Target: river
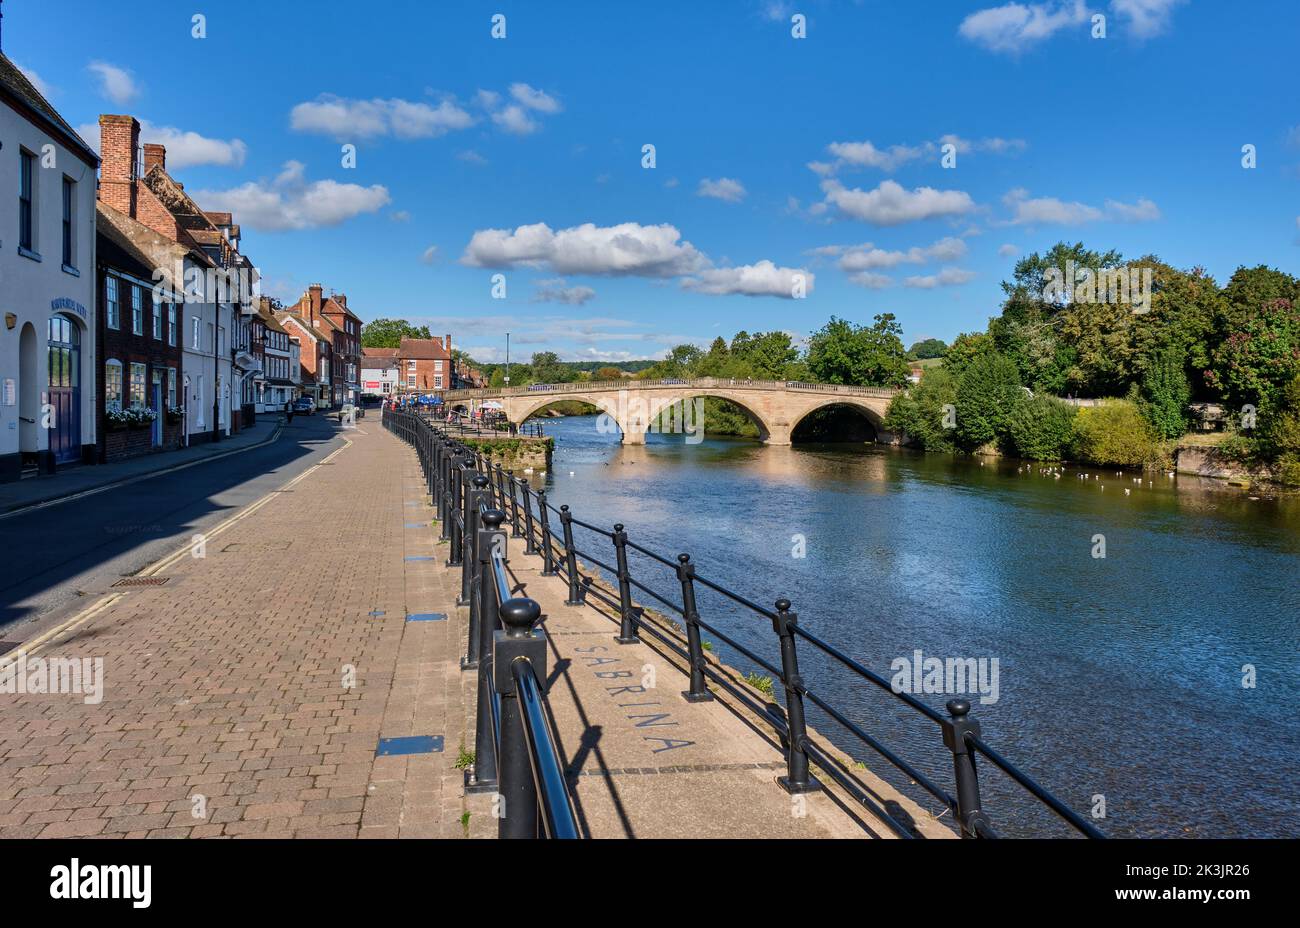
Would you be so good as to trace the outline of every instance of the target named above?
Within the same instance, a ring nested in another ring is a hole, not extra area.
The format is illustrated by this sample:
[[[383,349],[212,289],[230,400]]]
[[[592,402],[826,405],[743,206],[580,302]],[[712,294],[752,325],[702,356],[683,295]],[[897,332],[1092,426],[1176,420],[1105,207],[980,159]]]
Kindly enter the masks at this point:
[[[645,446],[623,446],[590,416],[545,420],[557,443],[551,472],[536,482],[583,520],[606,527],[622,521],[632,541],[670,557],[689,551],[701,574],[764,605],[788,596],[803,626],[889,679],[899,657],[998,659],[997,701],[971,700],[986,741],[1083,815],[1105,803],[1099,827],[1112,836],[1277,837],[1300,835],[1300,812],[1292,783],[1300,745],[1300,496],[1255,494],[1203,479],[1107,472],[1082,481],[1071,468],[1059,479],[1023,462],[959,459],[876,446],[769,446],[715,438],[689,446],[681,436],[649,435]],[[808,686],[898,753],[951,789],[951,761],[935,725],[804,645],[799,656]],[[1009,835],[1058,835],[1072,832],[987,762],[980,768],[984,805],[997,829]],[[777,653],[770,622],[701,590],[703,619],[776,663]],[[896,784],[904,783],[883,759],[815,710],[809,721],[838,747]],[[639,560],[632,572],[677,601],[680,588],[665,568],[651,575]],[[717,644],[714,652],[734,667],[753,669],[743,656]],[[920,693],[919,698],[939,709],[950,696]],[[930,797],[914,787],[908,793],[938,811]]]

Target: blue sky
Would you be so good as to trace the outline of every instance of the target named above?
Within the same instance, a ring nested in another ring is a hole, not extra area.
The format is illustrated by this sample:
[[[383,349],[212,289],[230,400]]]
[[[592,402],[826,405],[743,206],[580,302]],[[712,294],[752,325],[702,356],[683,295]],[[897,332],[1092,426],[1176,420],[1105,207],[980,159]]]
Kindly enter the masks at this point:
[[[984,328],[1016,257],[1066,239],[1207,269],[1222,282],[1242,262],[1300,271],[1300,103],[1294,71],[1300,5],[1288,0],[1047,0],[1041,3],[727,0],[646,4],[479,2],[268,3],[155,0],[8,0],[4,5],[4,52],[36,77],[73,126],[94,125],[99,112],[131,113],[168,146],[170,171],[208,208],[233,209],[268,293],[292,300],[311,281],[344,293],[365,320],[390,315],[427,323],[485,361],[501,358],[509,329],[514,359],[548,348],[567,358],[652,358],[674,343],[777,328],[805,335],[835,315],[866,323],[880,311],[898,315],[908,341]],[[796,273],[812,283],[806,298],[789,298]],[[491,276],[505,274],[506,300],[492,299]],[[1258,168],[1242,169],[1244,144],[1257,146]],[[194,13],[205,13],[207,38],[192,38]],[[791,37],[793,14],[806,16],[806,39]],[[506,38],[491,38],[494,13],[505,15]],[[941,165],[944,143],[956,146],[956,167]],[[1092,38],[1094,13],[1105,17],[1106,38]],[[655,145],[656,167],[642,168],[644,144]],[[356,145],[356,167],[343,167],[344,144]]]

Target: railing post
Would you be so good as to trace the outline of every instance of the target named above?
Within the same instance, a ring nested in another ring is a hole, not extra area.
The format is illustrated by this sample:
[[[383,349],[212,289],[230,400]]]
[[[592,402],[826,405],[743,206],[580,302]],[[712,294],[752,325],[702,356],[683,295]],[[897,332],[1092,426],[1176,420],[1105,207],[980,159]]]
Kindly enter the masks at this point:
[[[966,741],[967,734],[979,736],[980,726],[977,720],[968,716],[971,706],[968,700],[957,697],[945,704],[951,718],[941,723],[944,742],[953,755],[957,805],[957,820],[961,824],[961,838],[979,838],[978,826],[991,824],[982,810],[974,753]]]
[[[495,507],[504,511],[506,507],[505,480],[505,473],[500,463],[493,465],[496,478],[495,483],[496,496]]]
[[[627,536],[623,523],[614,525],[613,540],[616,553],[616,563],[620,605],[620,631],[615,640],[621,644],[639,643],[637,619],[638,615],[637,608],[632,604],[630,576],[626,552]]]
[[[468,472],[461,457],[449,456],[448,468],[449,472],[446,527],[449,546],[448,568],[462,566],[463,556],[463,538],[462,527],[457,524],[455,516],[458,509],[463,512],[462,498],[469,491],[465,483]]]
[[[522,497],[524,517],[524,527],[525,547],[524,554],[533,555],[537,553],[534,536],[535,526],[531,500],[531,488],[525,476],[518,479],[520,493]]]
[[[773,628],[780,638],[783,683],[786,695],[786,712],[788,729],[787,758],[787,776],[778,778],[780,785],[791,794],[811,792],[819,788],[817,781],[810,776],[808,758],[804,748],[806,737],[806,726],[803,699],[804,687],[798,668],[793,629],[797,624],[797,614],[790,612],[791,601],[783,598],[775,602],[777,612],[773,619]]]
[[[522,530],[518,501],[518,485],[512,469],[506,472],[506,483],[509,488],[509,496],[511,527],[510,533],[512,537],[520,537]],[[519,478],[520,483],[524,478]]]
[[[542,576],[552,576],[556,575],[554,560],[554,551],[549,522],[549,515],[546,490],[539,490],[537,495],[540,525],[540,540],[542,545],[543,567]]]
[[[474,595],[478,601],[479,661],[474,773],[467,786],[471,792],[481,792],[497,786],[496,732],[493,717],[492,652],[494,636],[499,624],[497,589],[493,560],[495,550],[505,553],[506,535],[499,530],[505,515],[497,509],[487,509],[481,513],[476,545],[477,564]]]
[[[465,523],[462,535],[462,593],[457,605],[469,605],[471,609],[471,622],[473,619],[474,601],[472,585],[477,562],[477,531],[479,527],[479,504],[486,504],[490,498],[485,478],[480,475],[473,478],[472,489],[465,493],[463,518]]]
[[[687,702],[700,702],[712,700],[713,696],[706,686],[704,669],[706,665],[703,649],[694,586],[694,565],[690,561],[690,554],[683,553],[678,556],[677,574],[681,584],[682,591],[683,613],[687,631],[688,655],[690,666],[690,688],[682,693]]]
[[[539,811],[539,799],[524,727],[523,714],[510,665],[519,660],[529,660],[539,681],[547,680],[545,633],[532,633],[541,613],[540,605],[531,599],[514,598],[500,605],[500,615],[506,630],[494,633],[492,657],[494,692],[500,696],[500,745],[498,794],[500,798],[498,838],[542,838]]]
[[[571,606],[580,606],[584,604],[579,586],[575,549],[573,541],[572,520],[572,515],[567,504],[560,506],[561,519],[565,548],[566,568],[569,592],[565,604]]]

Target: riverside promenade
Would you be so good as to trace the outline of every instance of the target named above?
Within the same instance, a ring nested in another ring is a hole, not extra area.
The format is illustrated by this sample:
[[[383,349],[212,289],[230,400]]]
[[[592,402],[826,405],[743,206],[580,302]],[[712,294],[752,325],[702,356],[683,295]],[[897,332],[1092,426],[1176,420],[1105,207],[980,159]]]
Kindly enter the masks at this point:
[[[2,659],[102,659],[102,693],[0,693],[0,837],[491,837],[497,834],[490,795],[464,793],[463,761],[473,745],[475,673],[460,671],[468,612],[455,606],[460,573],[447,567],[415,453],[374,421],[338,431],[336,451],[206,533],[199,548],[187,547],[143,570],[139,578],[163,583],[101,590],[79,614],[10,650]],[[774,782],[785,766],[780,746],[746,708],[721,691],[714,702],[687,704],[679,658],[648,643],[617,645],[617,626],[599,606],[566,607],[564,582],[540,576],[541,564],[512,539],[509,564],[518,591],[541,604],[549,643],[549,700],[581,827],[590,837],[881,837],[891,834],[862,804],[832,788],[792,799]],[[866,772],[859,774],[895,818],[906,816],[923,837],[952,837],[942,822]]]

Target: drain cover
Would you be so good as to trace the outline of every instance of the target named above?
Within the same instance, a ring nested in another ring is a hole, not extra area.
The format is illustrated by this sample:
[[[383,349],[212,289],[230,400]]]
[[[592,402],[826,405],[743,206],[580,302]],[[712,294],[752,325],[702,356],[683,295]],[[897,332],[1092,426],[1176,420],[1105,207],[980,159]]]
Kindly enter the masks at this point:
[[[116,587],[145,587],[160,586],[166,583],[169,578],[163,577],[127,577],[116,582],[111,586]]]

